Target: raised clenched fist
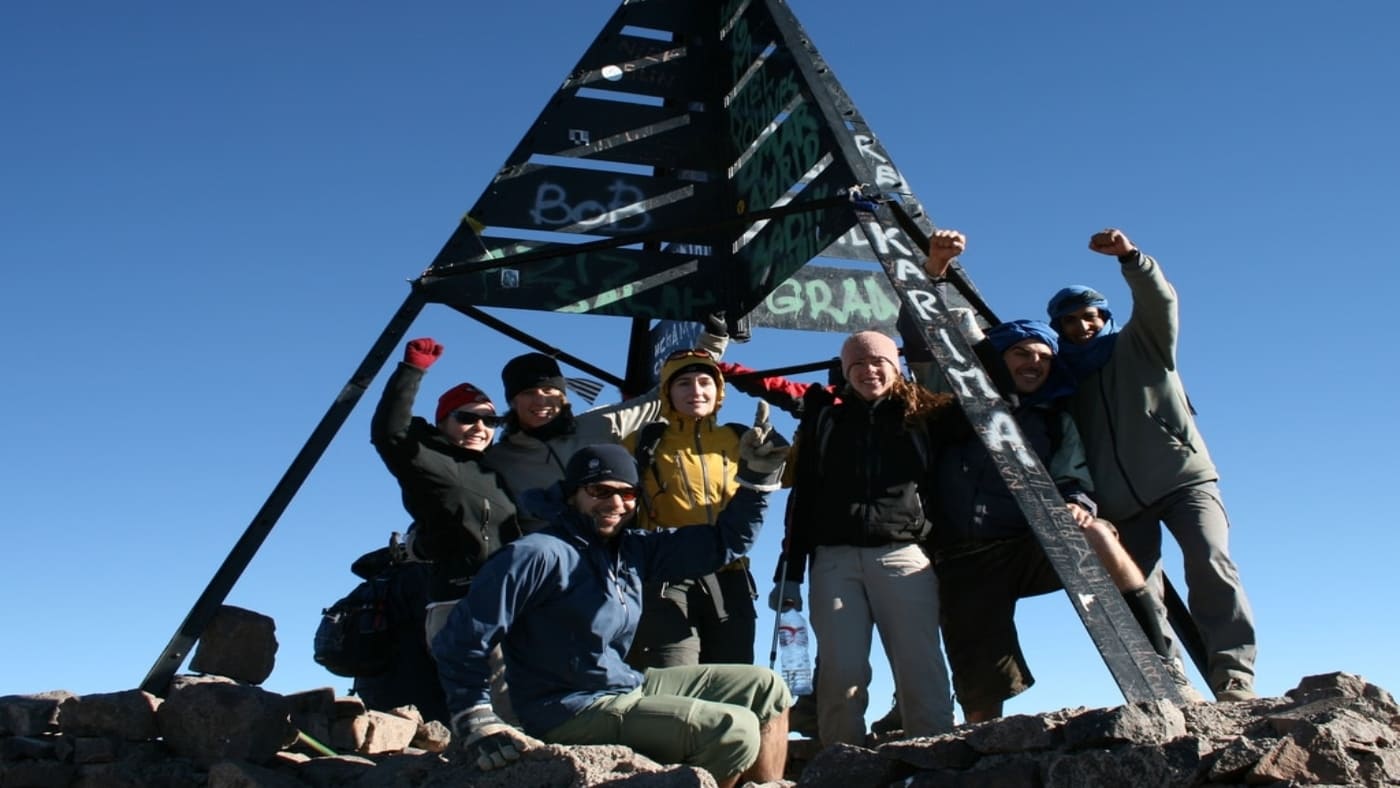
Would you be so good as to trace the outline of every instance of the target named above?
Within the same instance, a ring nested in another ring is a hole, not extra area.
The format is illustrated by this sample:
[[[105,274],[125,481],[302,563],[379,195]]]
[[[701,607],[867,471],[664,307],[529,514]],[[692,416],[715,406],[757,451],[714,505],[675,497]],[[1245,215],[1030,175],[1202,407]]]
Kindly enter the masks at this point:
[[[444,347],[431,338],[424,338],[412,339],[405,348],[404,362],[422,370],[427,370],[443,353]]]
[[[1128,254],[1137,249],[1122,231],[1115,228],[1108,228],[1093,235],[1090,240],[1089,247],[1092,251],[1111,256],[1120,256]]]
[[[936,278],[944,275],[952,260],[960,255],[966,248],[966,238],[961,232],[950,229],[941,229],[934,232],[929,241],[928,257],[925,266],[926,273]]]

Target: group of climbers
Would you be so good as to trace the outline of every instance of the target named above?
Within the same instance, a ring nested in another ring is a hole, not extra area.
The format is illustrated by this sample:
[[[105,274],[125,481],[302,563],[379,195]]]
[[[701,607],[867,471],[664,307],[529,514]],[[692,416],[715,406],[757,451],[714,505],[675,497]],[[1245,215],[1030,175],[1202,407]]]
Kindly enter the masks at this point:
[[[716,332],[663,361],[657,389],[633,400],[574,414],[556,360],[535,352],[512,359],[502,371],[506,414],[476,385],[458,384],[440,396],[432,423],[411,413],[422,378],[444,349],[430,338],[410,341],[373,417],[371,440],[399,484],[413,524],[403,554],[430,567],[422,649],[433,656],[442,691],[434,700],[484,768],[504,764],[540,738],[561,743],[625,743],[658,759],[704,765],[724,784],[780,773],[791,698],[776,673],[753,666],[756,587],[745,555],[756,539],[768,495],[782,485],[791,487],[781,567],[770,602],[775,609],[806,606],[817,636],[817,728],[823,743],[864,743],[872,637],[878,631],[890,662],[901,728],[911,737],[951,730],[954,696],[969,723],[1000,716],[1003,702],[1034,683],[1013,625],[1016,599],[1060,589],[1060,581],[954,396],[942,389],[937,371],[918,382],[904,374],[894,340],[876,330],[845,338],[833,386],[733,374],[728,384],[792,412],[800,420],[791,449],[762,414],[752,426],[718,422],[728,373],[748,371],[720,360],[727,340]],[[989,327],[975,349],[1029,446],[1050,473],[1076,523],[1169,671],[1184,684],[1161,607],[1160,523],[1181,542],[1193,614],[1209,650],[1208,684],[1219,701],[1253,697],[1254,625],[1228,546],[1216,477],[1176,371],[1176,300],[1158,265],[1115,229],[1092,237],[1090,249],[1117,257],[1134,298],[1133,316],[1119,331],[1101,294],[1082,286],[1063,289],[1049,301],[1050,323],[1020,320]],[[932,238],[925,270],[936,282],[967,243],[960,233],[943,229]]]

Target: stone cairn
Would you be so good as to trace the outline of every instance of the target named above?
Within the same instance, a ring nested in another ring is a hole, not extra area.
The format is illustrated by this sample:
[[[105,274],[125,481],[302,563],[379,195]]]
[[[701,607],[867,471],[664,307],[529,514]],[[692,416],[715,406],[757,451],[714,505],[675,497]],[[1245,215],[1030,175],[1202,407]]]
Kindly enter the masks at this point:
[[[452,750],[449,731],[437,721],[424,721],[413,706],[378,712],[327,687],[283,696],[257,687],[271,673],[276,644],[271,618],[226,606],[201,640],[190,669],[203,675],[177,675],[163,699],[139,690],[83,695],[62,691],[0,697],[0,788],[179,788],[480,786],[484,788],[578,786],[714,786],[713,776],[693,767],[659,764],[620,746],[570,747],[551,745],[529,752],[507,769],[482,773]],[[786,785],[858,788],[865,786],[1001,786],[1400,785],[1400,709],[1388,692],[1348,673],[1309,676],[1283,697],[1180,707],[1161,702],[1007,717],[932,738],[871,740],[869,747],[839,745],[822,749],[814,741],[791,741]]]

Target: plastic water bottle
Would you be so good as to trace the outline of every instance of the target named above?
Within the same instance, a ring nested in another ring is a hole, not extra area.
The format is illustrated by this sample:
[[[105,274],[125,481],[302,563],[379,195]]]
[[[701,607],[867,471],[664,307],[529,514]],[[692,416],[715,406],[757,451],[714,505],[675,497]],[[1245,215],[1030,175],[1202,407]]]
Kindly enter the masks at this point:
[[[794,696],[808,695],[813,692],[811,659],[809,653],[809,629],[804,617],[796,609],[789,609],[780,613],[778,634],[780,655],[781,675]]]

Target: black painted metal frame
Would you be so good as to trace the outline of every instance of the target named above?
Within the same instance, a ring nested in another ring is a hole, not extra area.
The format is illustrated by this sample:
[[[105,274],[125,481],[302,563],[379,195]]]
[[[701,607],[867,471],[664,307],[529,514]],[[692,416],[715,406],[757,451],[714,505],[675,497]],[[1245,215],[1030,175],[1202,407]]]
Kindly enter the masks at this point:
[[[1026,444],[948,308],[971,303],[989,320],[992,314],[958,265],[950,276],[958,295],[926,278],[921,264],[932,224],[910,188],[783,0],[651,0],[621,5],[396,312],[147,674],[141,688],[161,694],[335,434],[426,303],[442,303],[537,347],[549,347],[477,309],[483,305],[623,315],[634,320],[627,386],[636,386],[647,325],[653,319],[698,320],[720,308],[732,316],[748,314],[774,289],[817,256],[860,261],[886,276],[912,327],[905,343],[923,343],[954,385],[954,391],[1065,585],[1066,593],[1127,700],[1183,699],[1070,516],[1050,477]],[[616,384],[621,379],[550,348],[566,361]],[[874,205],[848,199],[853,188],[878,197]],[[866,240],[858,254],[843,245],[858,233]],[[623,94],[647,98],[641,103],[616,101]],[[509,234],[486,236],[486,224]],[[574,193],[600,195],[595,199],[569,199]]]

